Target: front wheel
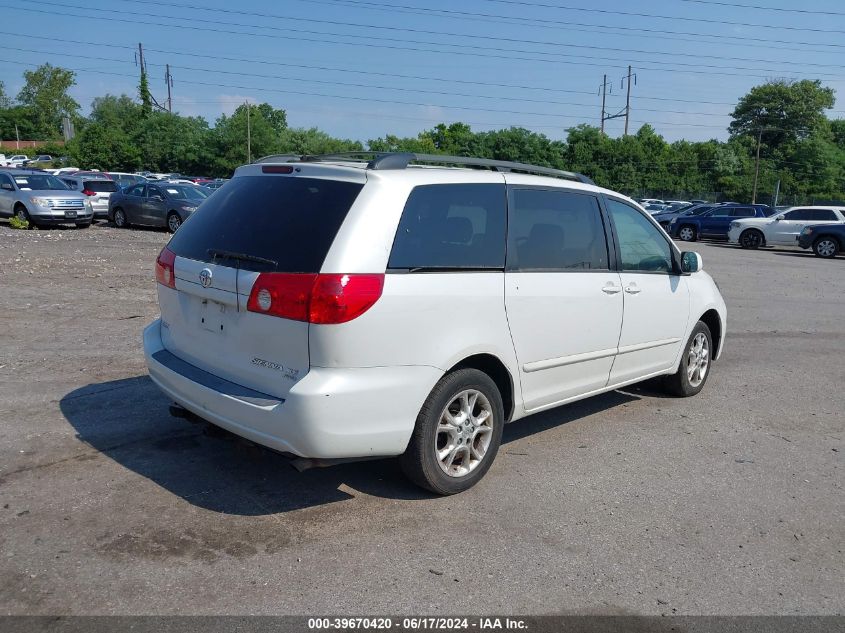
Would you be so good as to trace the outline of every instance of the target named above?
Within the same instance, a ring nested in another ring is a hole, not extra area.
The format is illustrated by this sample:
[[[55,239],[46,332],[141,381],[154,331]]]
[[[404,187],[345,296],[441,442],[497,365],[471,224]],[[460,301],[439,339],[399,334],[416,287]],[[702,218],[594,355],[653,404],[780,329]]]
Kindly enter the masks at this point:
[[[28,229],[36,228],[36,224],[31,218],[27,210],[22,204],[18,204],[15,208],[15,216],[19,221],[28,223]]]
[[[494,381],[486,374],[478,370],[469,368],[455,371],[443,377],[435,386],[420,410],[414,431],[407,449],[400,459],[403,472],[416,484],[438,494],[449,495],[464,491],[476,484],[485,474],[494,460],[501,442],[504,420],[504,409],[501,395]]]
[[[707,378],[712,360],[713,347],[710,329],[704,322],[699,321],[694,328],[688,340],[677,372],[665,378],[665,385],[668,392],[673,395],[680,397],[688,397],[698,394],[703,388]]]
[[[839,250],[839,245],[836,240],[830,237],[821,237],[814,242],[813,246],[813,250],[816,256],[823,258],[834,258],[837,254]]]
[[[754,229],[747,229],[740,234],[739,241],[740,247],[747,249],[757,249],[763,245],[764,241],[762,233],[758,230]]]
[[[178,230],[181,225],[182,221],[181,217],[175,212],[170,212],[167,217],[167,227],[170,232],[174,233]]]
[[[683,241],[691,242],[696,240],[697,236],[695,228],[689,225],[685,225],[679,229],[678,234],[679,238]]]
[[[116,208],[113,212],[113,222],[117,228],[124,228],[128,227],[128,224],[125,212],[122,208]]]

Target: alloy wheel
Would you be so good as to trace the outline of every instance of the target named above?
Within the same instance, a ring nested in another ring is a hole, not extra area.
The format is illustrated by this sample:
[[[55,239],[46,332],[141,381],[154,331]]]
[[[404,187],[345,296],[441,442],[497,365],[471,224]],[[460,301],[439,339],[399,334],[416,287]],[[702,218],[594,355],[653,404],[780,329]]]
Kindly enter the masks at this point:
[[[169,215],[167,221],[169,230],[174,233],[178,230],[181,225],[181,219],[176,213]]]
[[[494,418],[492,405],[484,394],[474,389],[459,392],[442,411],[435,435],[435,450],[438,463],[443,472],[452,477],[463,477],[479,466],[487,454],[493,433]]]
[[[710,355],[709,343],[705,334],[700,331],[692,340],[687,353],[687,375],[689,382],[692,387],[698,387],[704,380],[709,367]]]
[[[824,239],[817,242],[816,246],[816,250],[819,256],[827,258],[832,257],[836,254],[837,246],[833,241],[829,239]]]

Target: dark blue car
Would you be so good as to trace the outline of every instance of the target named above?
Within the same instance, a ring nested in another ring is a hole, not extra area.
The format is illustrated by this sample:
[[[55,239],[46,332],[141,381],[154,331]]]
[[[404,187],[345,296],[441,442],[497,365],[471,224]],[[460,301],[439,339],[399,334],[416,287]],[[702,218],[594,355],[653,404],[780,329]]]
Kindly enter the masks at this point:
[[[811,225],[804,227],[798,238],[798,246],[804,249],[812,248],[815,255],[822,258],[833,258],[839,253],[845,251],[845,223],[835,223],[831,224],[825,224]]]
[[[720,204],[698,215],[673,218],[669,225],[669,232],[671,236],[686,241],[693,241],[703,238],[727,238],[731,222],[739,218],[768,217],[773,210],[767,205],[740,205]]]

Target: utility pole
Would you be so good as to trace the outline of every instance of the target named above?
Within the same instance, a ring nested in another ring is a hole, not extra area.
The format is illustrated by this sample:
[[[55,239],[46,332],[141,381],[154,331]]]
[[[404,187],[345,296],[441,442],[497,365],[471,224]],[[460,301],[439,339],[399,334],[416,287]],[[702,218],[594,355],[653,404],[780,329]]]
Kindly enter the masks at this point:
[[[606,73],[603,77],[602,88],[601,86],[602,94],[601,121],[601,132],[604,133],[605,112],[606,94],[607,78],[606,80]]]
[[[778,202],[780,185],[781,181],[779,178],[777,181],[775,190],[773,198],[772,207],[773,208],[777,207]]]
[[[247,100],[245,103],[247,110],[247,154],[248,152],[247,163],[250,164],[251,162],[251,136],[250,113],[250,106]]]
[[[165,79],[167,86],[167,91],[168,95],[167,100],[167,104],[168,112],[172,112],[172,100],[171,89],[173,85],[173,80],[172,76],[170,72],[169,64],[166,64],[166,70]]]
[[[141,74],[145,74],[146,70],[144,59],[142,43],[139,42],[138,46],[137,61],[140,67]]]
[[[755,165],[755,174],[754,179],[752,196],[752,200],[751,204],[756,204],[756,196],[758,184],[759,172],[761,141],[763,129],[761,126],[758,132]]]
[[[631,65],[628,66],[627,83],[627,94],[626,101],[625,118],[624,135],[627,136],[628,134],[630,111],[631,83],[632,73],[632,69]]]
[[[15,125],[16,143],[16,149],[20,149],[20,139],[17,122]]]

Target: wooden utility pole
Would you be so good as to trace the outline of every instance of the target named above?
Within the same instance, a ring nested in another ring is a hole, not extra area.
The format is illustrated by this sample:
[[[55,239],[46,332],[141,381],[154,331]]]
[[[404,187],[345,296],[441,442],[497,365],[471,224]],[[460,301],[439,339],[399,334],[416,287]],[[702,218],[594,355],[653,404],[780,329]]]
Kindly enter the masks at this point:
[[[761,141],[763,129],[761,126],[758,132],[755,165],[755,171],[751,204],[756,204],[756,195],[758,186],[759,170],[760,157]]]
[[[630,113],[630,106],[631,86],[632,70],[631,65],[628,66],[627,83],[627,88],[626,107],[625,116],[624,135],[627,136],[628,134],[629,123]]]
[[[165,78],[167,86],[167,92],[168,96],[167,99],[167,103],[168,111],[172,113],[172,100],[171,89],[173,85],[173,81],[171,73],[170,74],[169,64],[166,64],[166,71]]]
[[[606,110],[605,112],[606,96],[606,88],[607,84],[606,73],[603,77],[602,88],[601,86],[602,94],[601,119],[601,132],[604,133],[604,126],[605,118]]]
[[[247,100],[245,103],[247,110],[247,151],[248,155],[247,160],[247,164],[251,163],[251,135],[250,112],[250,106]]]
[[[146,71],[145,63],[143,54],[143,50],[142,43],[139,42],[138,47],[138,61],[140,68],[141,75],[142,73],[143,75]]]

